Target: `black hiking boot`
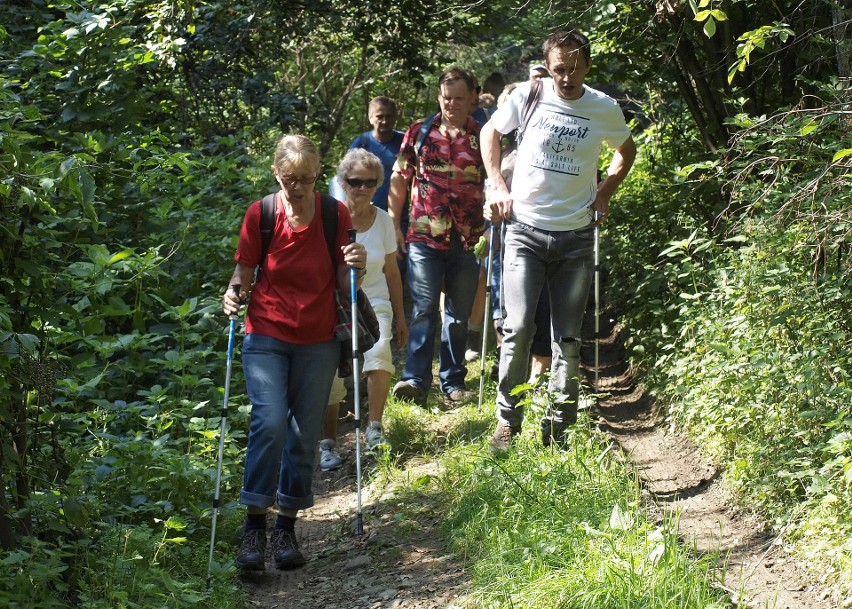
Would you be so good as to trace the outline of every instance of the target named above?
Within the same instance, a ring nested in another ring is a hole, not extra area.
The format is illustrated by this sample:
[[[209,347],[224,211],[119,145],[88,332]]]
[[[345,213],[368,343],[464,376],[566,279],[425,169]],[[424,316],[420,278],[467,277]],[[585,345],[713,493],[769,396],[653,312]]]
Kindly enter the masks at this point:
[[[273,557],[277,568],[282,570],[300,567],[306,564],[306,559],[299,549],[295,536],[295,532],[280,528],[276,528],[272,530],[271,541]]]
[[[244,532],[239,551],[235,560],[236,566],[242,570],[247,570],[262,571],[265,567],[265,551],[267,542],[265,529],[251,529]]]

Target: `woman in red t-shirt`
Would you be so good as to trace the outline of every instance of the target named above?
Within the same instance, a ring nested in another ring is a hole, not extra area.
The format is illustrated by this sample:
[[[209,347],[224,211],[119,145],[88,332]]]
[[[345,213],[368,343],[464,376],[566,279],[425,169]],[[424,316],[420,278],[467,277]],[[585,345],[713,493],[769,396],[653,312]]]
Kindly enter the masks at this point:
[[[273,559],[279,569],[297,567],[306,563],[295,539],[294,526],[298,510],[313,506],[312,481],[315,447],[319,439],[327,398],[339,360],[340,344],[333,339],[336,314],[334,291],[337,286],[349,294],[350,267],[362,276],[367,254],[362,244],[348,244],[347,230],[352,226],[349,212],[343,204],[338,204],[337,257],[332,266],[322,221],[320,197],[313,188],[321,166],[316,144],[302,135],[285,136],[277,145],[272,170],[281,189],[275,196],[275,224],[266,258],[261,261],[260,202],[255,200],[245,214],[235,258],[237,265],[223,299],[223,312],[234,315],[247,297],[258,264],[263,266],[252,289],[246,319],[246,334],[243,346],[243,368],[252,409],[240,502],[247,506],[246,526],[236,563],[242,569],[263,570],[265,563],[267,509],[276,504],[279,515],[271,536]],[[238,299],[230,287],[239,284],[242,288]]]

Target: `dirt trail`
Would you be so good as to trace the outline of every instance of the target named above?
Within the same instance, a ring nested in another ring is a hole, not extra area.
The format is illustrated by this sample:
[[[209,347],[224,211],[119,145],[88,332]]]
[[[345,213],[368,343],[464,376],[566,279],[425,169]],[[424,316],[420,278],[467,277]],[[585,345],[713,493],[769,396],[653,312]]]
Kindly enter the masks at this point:
[[[433,531],[439,516],[424,512],[414,521],[402,519],[397,497],[390,490],[380,496],[363,495],[365,534],[357,537],[351,529],[356,508],[354,452],[354,432],[351,423],[340,423],[341,447],[347,461],[343,469],[328,474],[316,469],[316,507],[303,511],[296,530],[309,562],[304,569],[282,572],[269,563],[265,572],[244,578],[253,606],[268,608],[329,609],[427,609],[472,607],[465,601],[470,578],[461,559],[444,547]],[[602,340],[599,388],[606,395],[600,399],[600,425],[632,460],[648,492],[649,503],[661,518],[664,511],[678,514],[681,537],[700,552],[719,550],[728,561],[724,586],[737,607],[788,609],[827,609],[836,606],[808,584],[796,562],[785,555],[783,545],[764,534],[760,523],[734,511],[721,488],[718,469],[706,461],[687,439],[668,433],[660,426],[661,418],[643,394],[625,360],[624,349],[615,321],[602,315],[602,333],[610,338]],[[436,464],[426,461],[407,462],[412,479],[435,470]],[[585,348],[584,361],[593,363],[593,349]]]
[[[376,497],[363,490],[364,535],[358,536],[354,530],[354,518],[357,511],[354,436],[353,425],[341,423],[339,444],[347,462],[340,471],[326,473],[316,468],[315,492],[316,506],[301,513],[297,526],[299,542],[309,561],[305,568],[292,571],[277,571],[268,559],[266,572],[243,577],[253,605],[270,609],[418,609],[461,608],[468,580],[462,562],[445,548],[433,530],[437,525],[438,515],[421,514],[416,522],[398,519],[398,504],[391,492]],[[407,465],[412,477],[436,472],[435,462],[411,461]],[[372,467],[372,459],[368,454],[364,459],[364,468]]]
[[[624,348],[616,321],[605,314],[601,320],[602,339],[600,349],[601,368],[599,372],[600,410],[600,425],[630,458],[660,515],[664,512],[676,515],[681,539],[701,553],[718,551],[727,564],[723,585],[737,606],[782,609],[804,609],[829,608],[837,606],[810,583],[801,566],[787,555],[781,541],[767,534],[764,526],[755,518],[734,510],[722,486],[719,469],[705,459],[689,439],[673,433],[667,433],[659,412],[643,393],[626,362]]]

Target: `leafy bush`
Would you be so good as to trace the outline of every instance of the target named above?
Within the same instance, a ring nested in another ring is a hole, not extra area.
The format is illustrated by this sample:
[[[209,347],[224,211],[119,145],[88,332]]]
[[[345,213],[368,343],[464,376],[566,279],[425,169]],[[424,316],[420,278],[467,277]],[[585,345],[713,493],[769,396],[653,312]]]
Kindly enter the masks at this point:
[[[740,116],[735,120],[741,131],[722,162],[697,162],[679,172],[682,178],[704,174],[698,186],[718,188],[730,195],[730,203],[711,224],[706,213],[687,207],[670,216],[670,204],[659,196],[662,188],[643,164],[633,174],[612,219],[622,227],[604,239],[614,277],[610,291],[628,321],[634,363],[647,372],[646,381],[661,400],[671,400],[669,415],[672,424],[685,428],[725,470],[728,483],[746,504],[758,509],[816,563],[829,563],[843,590],[852,587],[847,577],[852,549],[848,543],[852,522],[840,507],[852,501],[852,391],[849,376],[852,365],[852,246],[852,196],[849,183],[849,154],[840,144],[849,124],[829,97],[824,105],[759,119]],[[674,219],[663,242],[660,215]],[[690,182],[667,187],[679,193]]]

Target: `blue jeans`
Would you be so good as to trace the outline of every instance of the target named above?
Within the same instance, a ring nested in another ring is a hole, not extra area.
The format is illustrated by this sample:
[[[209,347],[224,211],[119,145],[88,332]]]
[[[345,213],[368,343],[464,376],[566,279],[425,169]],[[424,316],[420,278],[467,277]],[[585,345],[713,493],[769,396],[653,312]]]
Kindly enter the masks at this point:
[[[438,250],[421,243],[409,243],[408,248],[408,281],[413,307],[408,339],[406,363],[401,377],[403,381],[415,384],[426,398],[432,383],[432,364],[436,331],[439,319],[440,295],[443,287],[445,294],[443,324],[441,332],[441,346],[439,356],[439,374],[441,389],[445,394],[463,386],[467,370],[464,357],[467,339],[467,324],[472,308],[478,284],[479,268],[473,252],[464,249],[458,235],[454,231],[449,250]]]
[[[503,265],[504,294],[506,315],[500,361],[497,403],[497,416],[499,421],[519,429],[523,419],[523,410],[519,403],[524,395],[510,395],[513,388],[527,382],[529,356],[535,328],[534,321],[539,298],[546,285],[549,291],[553,358],[548,389],[554,397],[541,425],[559,431],[576,421],[579,392],[580,347],[582,320],[594,271],[594,229],[590,227],[574,231],[545,231],[514,221],[507,227]]]
[[[327,400],[340,355],[340,342],[334,341],[305,345],[293,344],[262,335],[247,334],[243,346],[243,368],[252,409],[245,463],[244,481],[239,501],[246,506],[268,507],[276,503],[282,509],[299,510],[313,506],[312,481],[316,445],[320,437]]]

